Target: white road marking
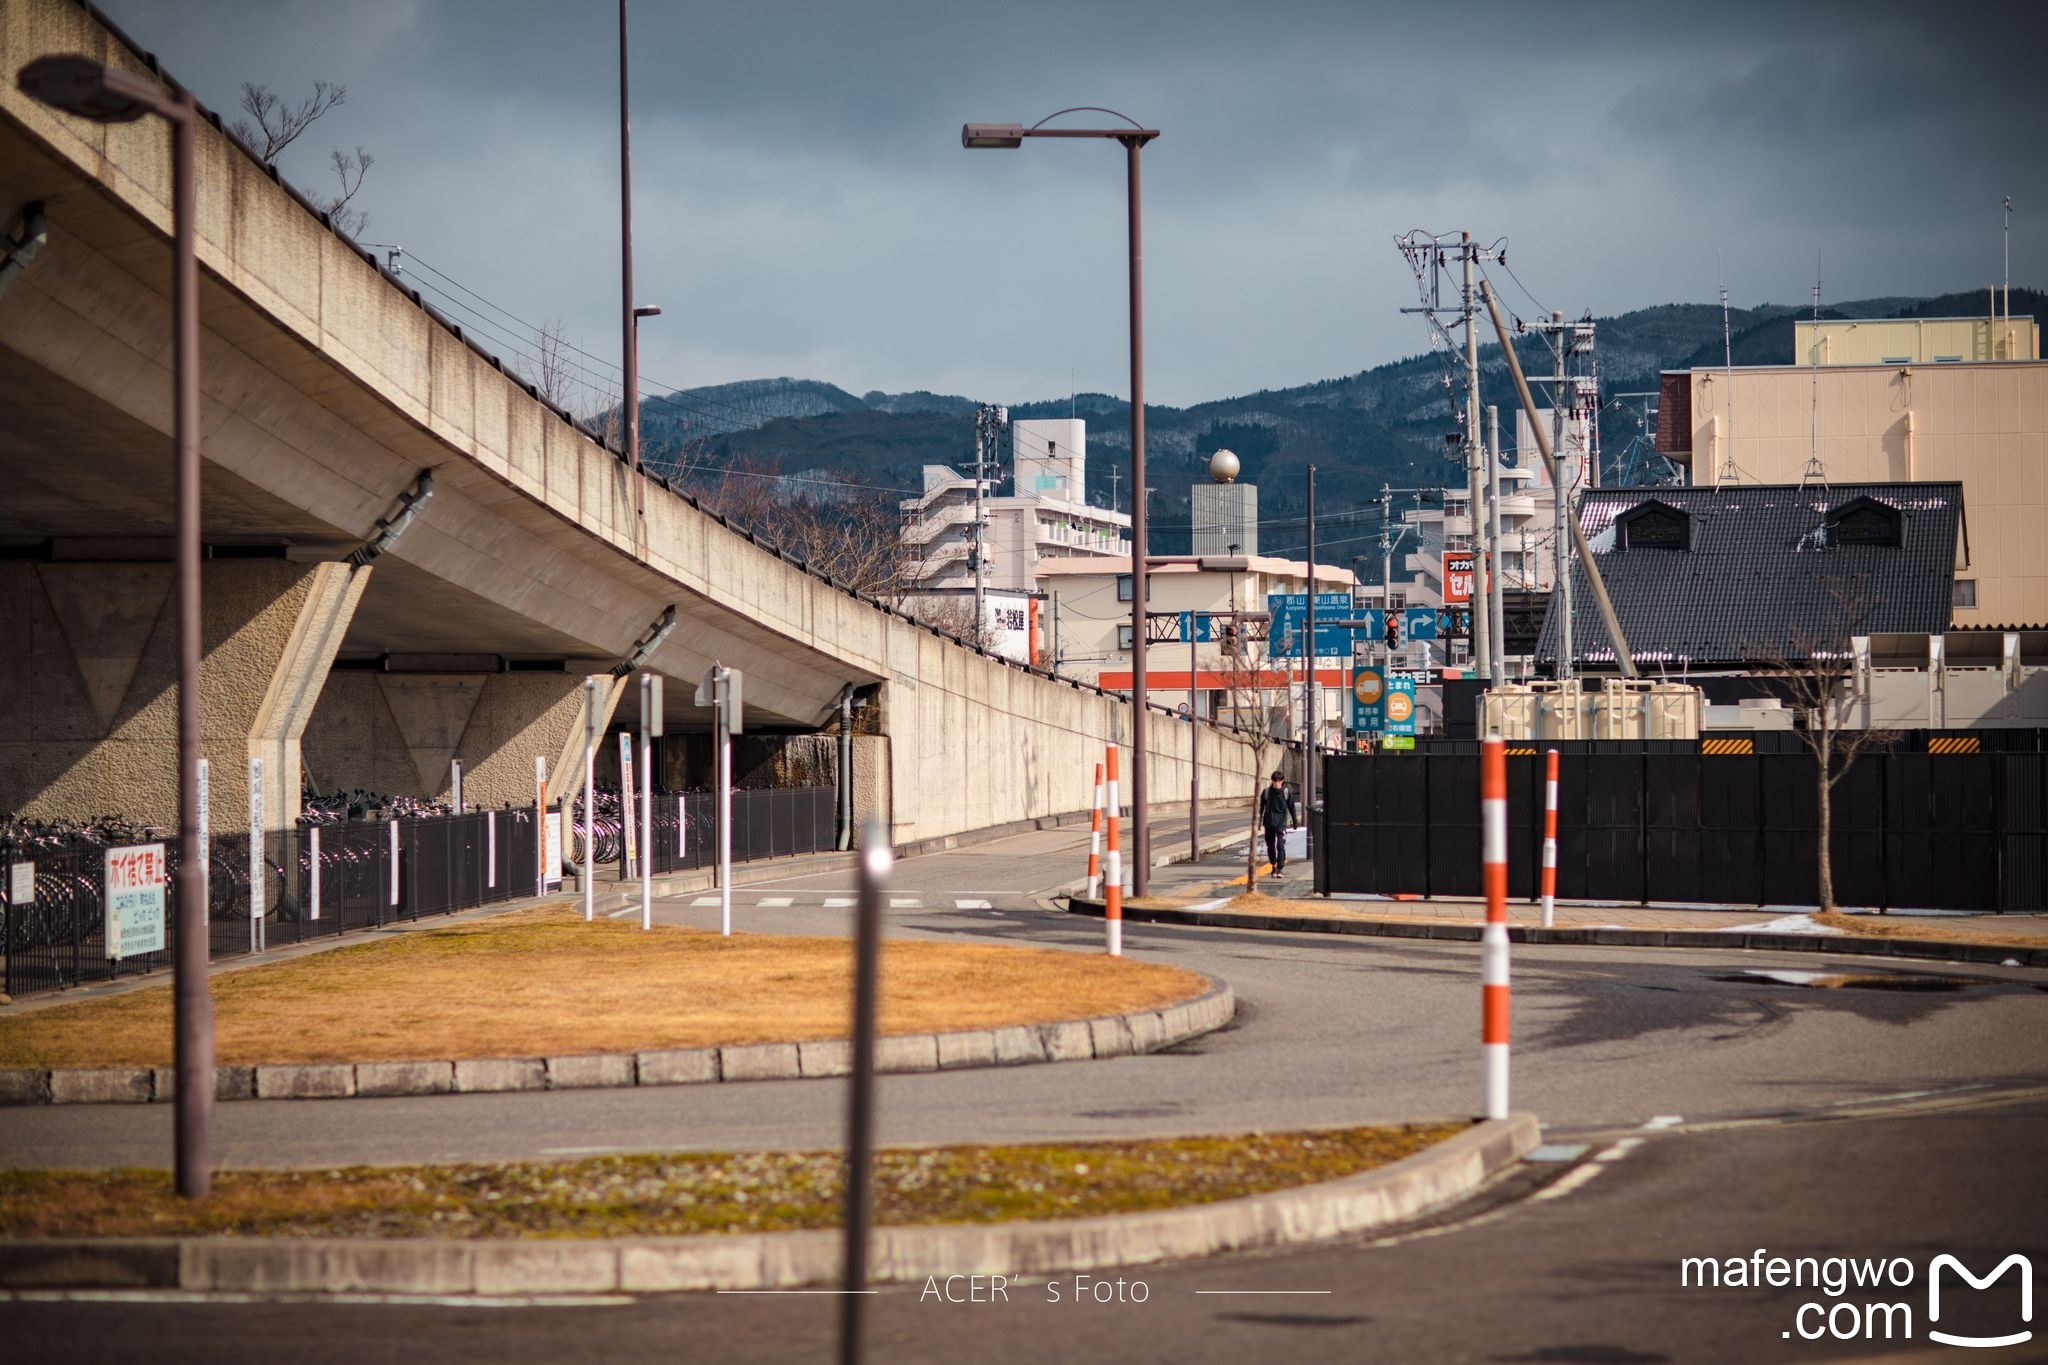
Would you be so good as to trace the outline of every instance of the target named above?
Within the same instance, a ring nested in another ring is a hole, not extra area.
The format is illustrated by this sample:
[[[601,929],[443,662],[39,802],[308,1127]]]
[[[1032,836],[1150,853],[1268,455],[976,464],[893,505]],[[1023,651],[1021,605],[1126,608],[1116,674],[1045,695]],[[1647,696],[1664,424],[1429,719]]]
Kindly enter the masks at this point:
[[[792,906],[794,898],[789,896],[768,896],[760,899],[757,903],[760,908],[782,908]]]
[[[1678,1125],[1684,1121],[1682,1116],[1672,1115],[1663,1115],[1654,1117],[1642,1125],[1644,1131],[1658,1131]]]
[[[992,908],[991,902],[985,899],[976,899],[956,898],[954,903],[956,908],[962,910],[988,910]]]
[[[375,1293],[261,1293],[156,1289],[124,1290],[52,1290],[0,1291],[0,1302],[134,1303],[203,1305],[216,1304],[238,1305],[281,1302],[312,1302],[349,1305],[443,1307],[474,1309],[501,1309],[553,1307],[619,1306],[636,1302],[628,1295],[542,1295],[522,1296],[381,1294]]]
[[[719,1295],[749,1296],[822,1295],[842,1296],[847,1295],[878,1295],[880,1291],[872,1289],[862,1290],[830,1289],[797,1289],[795,1290],[719,1290],[713,1291]]]
[[[826,897],[823,904],[825,908],[849,908],[855,905],[855,900],[851,897]]]
[[[1606,1163],[1622,1160],[1645,1141],[1641,1138],[1623,1138],[1593,1158],[1594,1161]]]
[[[717,896],[698,896],[691,902],[694,907],[702,907],[717,906],[721,904],[721,899]]]
[[[1198,1296],[1210,1295],[1329,1295],[1334,1292],[1326,1289],[1319,1290],[1218,1290],[1194,1291]]]
[[[1531,1202],[1560,1198],[1583,1186],[1602,1172],[1603,1166],[1587,1163],[1569,1172],[1553,1184],[1549,1185],[1532,1196]]]
[[[889,903],[891,909],[921,908],[922,904],[921,898],[911,897],[891,897]]]

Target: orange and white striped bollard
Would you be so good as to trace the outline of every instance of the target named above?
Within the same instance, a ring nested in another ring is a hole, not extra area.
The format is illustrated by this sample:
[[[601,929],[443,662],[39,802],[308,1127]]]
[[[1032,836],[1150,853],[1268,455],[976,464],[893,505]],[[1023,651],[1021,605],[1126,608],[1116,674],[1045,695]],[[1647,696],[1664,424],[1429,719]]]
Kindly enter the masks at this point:
[[[1122,904],[1123,888],[1118,787],[1118,747],[1110,744],[1106,753],[1107,846],[1103,871],[1105,878],[1105,917],[1108,954],[1120,957],[1122,949]]]
[[[1102,821],[1104,792],[1103,765],[1099,763],[1094,768],[1094,787],[1090,845],[1087,863],[1087,894],[1089,899],[1095,899],[1101,892]]]
[[[1483,887],[1486,903],[1486,918],[1482,938],[1482,1043],[1484,1086],[1484,1118],[1505,1119],[1509,1111],[1509,1025],[1510,1017],[1509,944],[1505,905],[1507,876],[1505,741],[1496,733],[1488,736],[1482,746],[1481,780]]]
[[[1545,808],[1540,885],[1542,927],[1553,927],[1556,882],[1559,751],[1553,748],[1546,751],[1545,790]]]

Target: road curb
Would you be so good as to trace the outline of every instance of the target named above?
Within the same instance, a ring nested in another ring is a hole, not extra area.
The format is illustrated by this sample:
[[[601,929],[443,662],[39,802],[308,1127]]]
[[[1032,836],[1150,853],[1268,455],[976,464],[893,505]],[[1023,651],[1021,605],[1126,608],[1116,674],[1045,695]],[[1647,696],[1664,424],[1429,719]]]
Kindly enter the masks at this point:
[[[230,1066],[217,1067],[216,1095],[221,1099],[333,1099],[694,1084],[846,1075],[852,1062],[846,1039],[769,1043],[563,1056]],[[1117,1057],[1155,1051],[1220,1028],[1235,1016],[1234,994],[1227,984],[1206,976],[1207,988],[1194,997],[1154,1009],[1094,1018],[988,1029],[886,1036],[877,1041],[876,1064],[880,1073],[910,1073]],[[174,1071],[163,1067],[0,1069],[0,1107],[42,1104],[170,1102],[175,1096]]]
[[[1854,936],[1706,930],[1658,930],[1607,928],[1543,928],[1536,926],[1510,925],[1510,942],[1555,946],[1597,946],[1784,951],[1892,957],[1998,966],[2011,963],[2030,968],[2048,968],[2048,948],[2022,948],[1982,944]],[[1185,926],[1464,942],[1481,941],[1483,925],[1451,924],[1135,907],[1126,903],[1121,914],[1128,921]],[[1102,902],[1069,895],[1068,912],[1099,917],[1104,913]]]
[[[173,1288],[193,1291],[274,1293],[511,1294],[787,1289],[835,1283],[844,1269],[841,1233],[822,1231],[646,1239],[479,1241],[233,1238],[0,1241],[0,1288]],[[1223,1253],[1325,1241],[1405,1222],[1466,1196],[1539,1143],[1539,1127],[1532,1114],[1485,1122],[1411,1157],[1346,1179],[1206,1205],[1063,1221],[877,1228],[870,1255],[870,1276],[877,1281],[915,1281],[931,1276],[990,1274],[1029,1276],[1142,1265]]]

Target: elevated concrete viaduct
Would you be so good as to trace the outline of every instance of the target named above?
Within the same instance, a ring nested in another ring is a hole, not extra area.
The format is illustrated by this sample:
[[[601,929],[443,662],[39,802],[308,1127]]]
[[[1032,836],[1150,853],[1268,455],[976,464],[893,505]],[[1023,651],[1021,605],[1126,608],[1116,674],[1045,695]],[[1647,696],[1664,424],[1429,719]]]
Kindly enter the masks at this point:
[[[1087,807],[1101,745],[1131,735],[1128,704],[967,650],[814,575],[650,481],[641,515],[623,463],[473,345],[215,127],[200,126],[197,193],[203,332],[206,576],[205,718],[216,830],[245,822],[247,757],[267,759],[267,824],[291,823],[304,770],[322,787],[446,795],[450,760],[462,757],[473,800],[530,801],[534,756],[549,759],[551,800],[573,792],[583,673],[609,673],[671,606],[680,620],[648,662],[666,677],[670,723],[703,727],[690,694],[714,658],[745,671],[748,725],[810,729],[829,722],[844,684],[876,689],[881,735],[861,742],[864,798],[902,844]],[[138,72],[155,64],[74,0],[9,0],[0,30],[0,232],[38,212],[46,239],[0,286],[0,812],[77,815],[111,810],[166,823],[171,817],[169,135],[156,121],[100,127],[43,109],[16,90],[11,74],[38,55],[79,51]],[[1226,735],[1152,715],[1153,791],[1181,791],[1197,754],[1207,794],[1249,794],[1249,751]],[[363,567],[346,562],[427,472],[434,492],[390,550]]]

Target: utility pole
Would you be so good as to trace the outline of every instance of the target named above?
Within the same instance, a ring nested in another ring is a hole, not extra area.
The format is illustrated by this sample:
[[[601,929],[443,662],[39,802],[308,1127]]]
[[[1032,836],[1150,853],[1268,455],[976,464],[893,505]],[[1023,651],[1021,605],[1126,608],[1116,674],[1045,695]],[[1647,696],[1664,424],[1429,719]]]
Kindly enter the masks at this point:
[[[1567,367],[1577,324],[1566,324],[1561,311],[1553,311],[1549,322],[1536,324],[1535,329],[1544,336],[1553,353],[1553,374],[1541,377],[1552,384],[1552,439],[1549,446],[1554,456],[1547,465],[1553,484],[1553,597],[1558,609],[1560,642],[1557,677],[1561,680],[1573,677],[1575,654],[1573,642],[1570,565],[1571,521],[1574,515],[1571,484],[1574,477],[1564,463],[1568,395],[1575,390]]]
[[[1474,283],[1474,269],[1478,251],[1468,231],[1461,233],[1463,277],[1462,300],[1466,381],[1464,432],[1468,487],[1468,522],[1475,551],[1475,567],[1470,616],[1472,623],[1475,673],[1490,677],[1494,672],[1489,625],[1489,613],[1481,594],[1486,574],[1488,548],[1484,528],[1486,521],[1486,490],[1482,467],[1484,447],[1481,439],[1478,352]]]
[[[2010,319],[2010,219],[2012,207],[2012,198],[2008,195],[2003,198],[2003,299],[2004,339],[2006,343],[2006,359],[2013,359]]]
[[[1310,463],[1306,470],[1306,547],[1307,589],[1303,651],[1304,669],[1303,705],[1304,744],[1303,749],[1303,790],[1302,811],[1305,822],[1314,803],[1318,687],[1316,682],[1317,582],[1315,555],[1315,486],[1316,466]]]
[[[995,440],[995,429],[1007,421],[1007,409],[985,404],[978,409],[976,417],[976,444],[974,469],[975,491],[975,514],[973,544],[974,583],[973,592],[975,630],[972,638],[978,644],[982,641],[986,620],[986,554],[984,540],[985,515],[984,510],[985,477],[991,443]]]
[[[1506,681],[1503,572],[1498,562],[1501,546],[1500,500],[1500,453],[1498,408],[1492,404],[1486,407],[1487,419],[1488,492],[1487,551],[1482,566],[1480,584],[1486,595],[1485,609],[1489,617],[1492,658],[1491,682],[1495,688],[1503,687]]]

